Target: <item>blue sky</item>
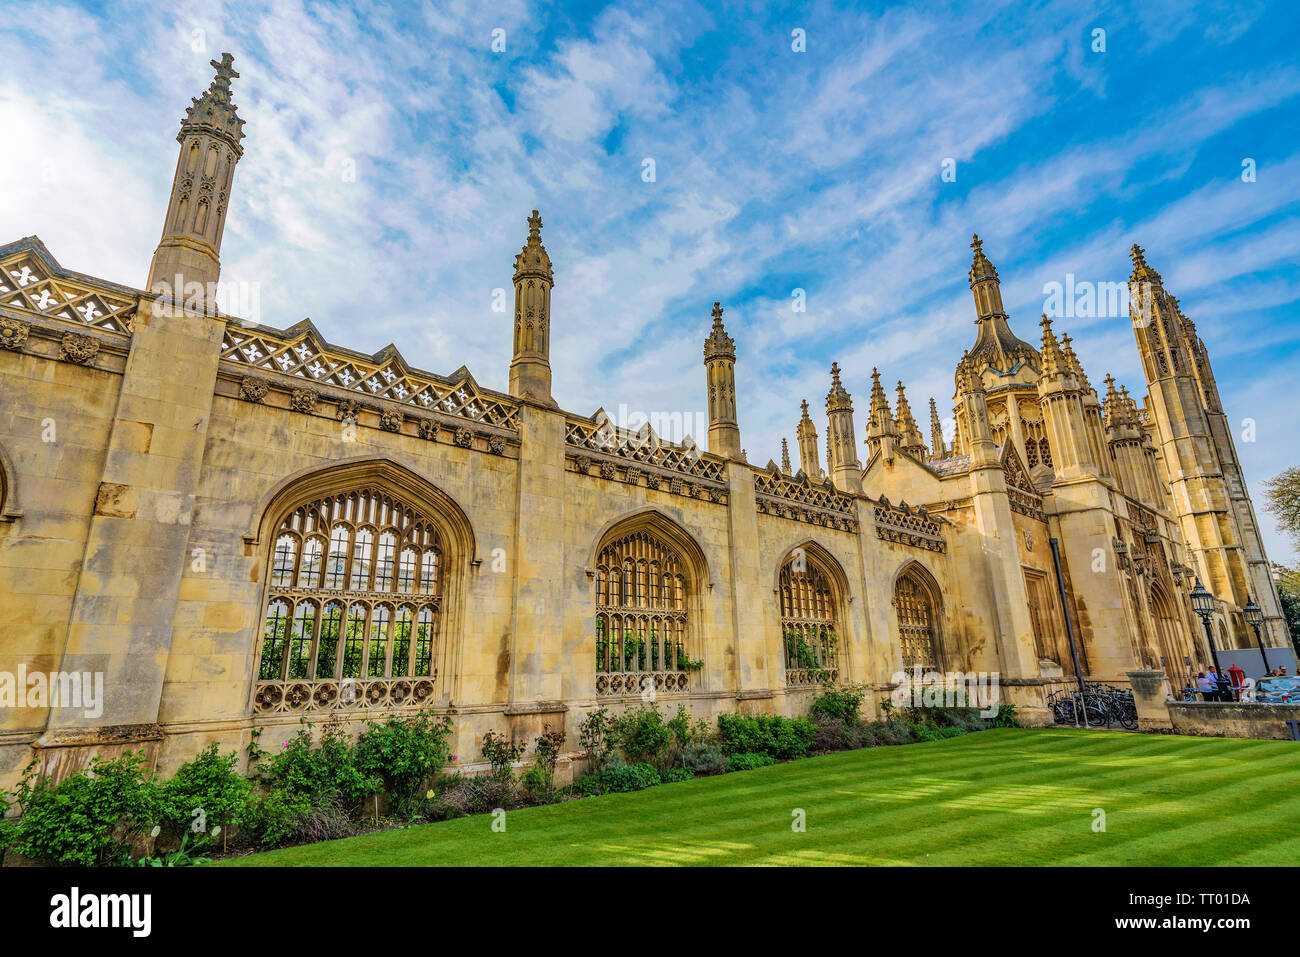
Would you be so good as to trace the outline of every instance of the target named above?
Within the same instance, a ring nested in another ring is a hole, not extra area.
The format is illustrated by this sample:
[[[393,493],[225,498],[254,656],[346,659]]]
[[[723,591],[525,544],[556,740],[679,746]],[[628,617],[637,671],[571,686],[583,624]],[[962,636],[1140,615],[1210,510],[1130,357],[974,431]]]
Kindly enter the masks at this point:
[[[333,342],[370,353],[393,341],[413,365],[445,374],[465,363],[484,385],[505,389],[511,338],[509,313],[493,312],[493,290],[507,288],[530,208],[540,208],[555,269],[552,360],[557,400],[568,410],[703,411],[702,342],[717,298],[736,342],[742,442],[757,465],[777,456],[806,396],[823,430],[829,363],[838,360],[864,432],[871,367],[906,384],[913,410],[923,414],[932,394],[950,416],[955,363],[976,332],[966,275],[973,231],[1000,272],[1013,329],[1034,342],[1048,282],[1126,282],[1129,244],[1139,241],[1207,342],[1273,558],[1295,559],[1263,510],[1259,481],[1300,460],[1297,350],[1300,346],[1300,62],[1300,7],[1289,2],[964,4],[893,9],[863,4],[492,4],[454,2],[426,5],[176,2],[163,13],[146,4],[9,3],[0,33],[1,241],[37,233],[66,267],[140,286],[161,228],[183,109],[210,81],[209,60],[228,49],[236,56],[235,99],[248,125],[223,250],[223,278],[257,286],[261,322],[282,328],[309,316]],[[1061,319],[1095,384],[1108,372],[1145,393],[1127,318]],[[806,291],[806,312],[792,309],[792,290]],[[794,29],[805,31],[806,51],[791,49]],[[1256,180],[1242,181],[1243,160],[1254,160]],[[956,181],[942,179],[944,160],[955,160]],[[1255,420],[1254,441],[1242,441],[1244,419]],[[493,30],[504,30],[505,51],[493,52]],[[1093,52],[1096,30],[1105,30],[1105,52]]]

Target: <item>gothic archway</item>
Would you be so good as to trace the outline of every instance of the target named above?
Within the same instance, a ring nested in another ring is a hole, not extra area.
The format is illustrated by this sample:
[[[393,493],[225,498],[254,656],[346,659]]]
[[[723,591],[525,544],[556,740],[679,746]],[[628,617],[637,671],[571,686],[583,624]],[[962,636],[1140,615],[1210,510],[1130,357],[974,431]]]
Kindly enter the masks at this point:
[[[786,684],[793,686],[815,685],[838,680],[842,668],[841,655],[844,616],[842,607],[846,595],[845,576],[839,564],[824,547],[810,541],[792,548],[780,562],[777,585],[778,609],[782,639]]]
[[[702,551],[686,531],[659,512],[647,511],[626,517],[608,527],[599,538],[589,571],[593,582],[594,626],[595,689],[598,696],[607,697],[641,694],[652,684],[658,693],[685,692],[690,686],[693,674],[702,668],[702,644],[697,636],[701,605],[698,594],[708,574]]]
[[[943,663],[941,632],[942,597],[938,584],[930,573],[918,562],[911,562],[900,571],[895,580],[893,597],[903,668],[908,669],[919,666],[923,670],[940,670]]]
[[[257,639],[252,707],[255,713],[273,713],[428,706],[457,653],[446,640],[457,633],[473,539],[466,517],[450,499],[414,473],[385,460],[371,460],[310,473],[286,484],[271,499],[259,528],[267,564],[261,629]]]

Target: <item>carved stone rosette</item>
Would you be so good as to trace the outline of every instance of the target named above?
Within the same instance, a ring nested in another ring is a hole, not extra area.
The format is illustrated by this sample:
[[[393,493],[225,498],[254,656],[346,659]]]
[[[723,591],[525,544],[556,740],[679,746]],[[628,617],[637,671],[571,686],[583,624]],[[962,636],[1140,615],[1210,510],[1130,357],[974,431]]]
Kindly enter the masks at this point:
[[[63,336],[61,343],[60,359],[81,365],[88,365],[100,351],[99,341],[92,337],[74,333],[68,333]]]
[[[16,319],[0,318],[0,348],[17,351],[21,350],[30,335],[30,324]]]
[[[473,436],[469,429],[462,427],[458,427],[454,434],[454,442],[458,447],[469,448],[472,446]]]
[[[245,377],[240,384],[240,399],[255,403],[260,403],[264,401],[269,391],[269,384],[266,380],[255,377]]]
[[[303,388],[293,390],[290,397],[290,408],[298,413],[310,414],[314,412],[320,395],[315,390]]]

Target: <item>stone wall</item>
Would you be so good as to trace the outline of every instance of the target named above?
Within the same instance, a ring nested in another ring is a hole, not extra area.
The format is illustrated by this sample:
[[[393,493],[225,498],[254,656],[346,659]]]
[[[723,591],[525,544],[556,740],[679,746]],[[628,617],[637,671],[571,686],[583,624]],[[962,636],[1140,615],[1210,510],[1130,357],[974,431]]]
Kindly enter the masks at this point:
[[[1174,733],[1190,735],[1266,739],[1290,739],[1287,720],[1300,720],[1300,704],[1230,703],[1202,702],[1169,702],[1167,705]]]

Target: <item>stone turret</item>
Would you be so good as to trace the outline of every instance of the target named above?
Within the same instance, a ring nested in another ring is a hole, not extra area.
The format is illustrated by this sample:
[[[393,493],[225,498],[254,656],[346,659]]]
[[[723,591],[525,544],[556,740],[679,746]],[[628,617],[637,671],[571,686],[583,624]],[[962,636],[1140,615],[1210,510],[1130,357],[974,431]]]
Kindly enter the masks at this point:
[[[191,102],[176,139],[181,145],[162,234],[150,267],[147,287],[152,291],[209,311],[215,310],[215,287],[220,275],[220,250],[230,199],[235,167],[242,155],[243,120],[239,118],[232,99],[231,80],[240,76],[233,68],[233,55],[224,52],[220,61],[210,61],[216,72],[208,90]]]
[[[532,400],[551,407],[556,405],[551,393],[552,372],[549,363],[551,293],[554,283],[551,261],[539,235],[543,221],[535,208],[528,219],[529,232],[525,244],[515,260],[514,284],[515,292],[513,359],[510,366],[509,389],[511,395]]]
[[[837,488],[847,492],[857,492],[861,490],[861,466],[856,450],[856,441],[851,396],[841,383],[839,364],[833,363],[831,370],[832,384],[826,399],[826,407],[829,421],[828,438],[829,466],[832,480]]]
[[[816,428],[808,413],[808,400],[803,400],[801,404],[801,416],[796,430],[801,469],[811,480],[820,481],[823,475],[820,463]]]
[[[737,417],[735,387],[735,355],[734,340],[726,332],[722,322],[723,310],[719,302],[714,302],[712,313],[712,329],[704,344],[704,361],[706,368],[709,420],[708,439],[709,451],[732,459],[743,460]]]

